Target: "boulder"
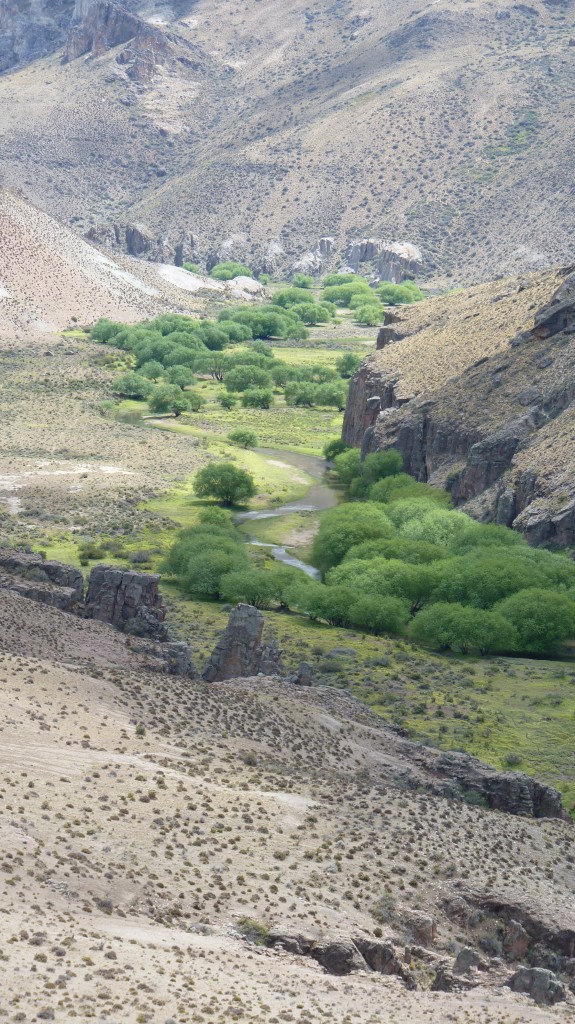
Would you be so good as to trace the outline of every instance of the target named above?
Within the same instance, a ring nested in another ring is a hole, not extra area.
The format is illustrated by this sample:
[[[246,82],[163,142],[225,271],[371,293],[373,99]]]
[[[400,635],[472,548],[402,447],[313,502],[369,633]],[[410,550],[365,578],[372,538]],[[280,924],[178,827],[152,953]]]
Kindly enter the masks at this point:
[[[74,603],[82,601],[84,586],[84,580],[81,572],[73,566],[65,565],[59,562],[46,560],[37,554],[7,549],[0,549],[0,567],[24,580],[28,580],[39,583],[45,582],[73,591]]]
[[[116,569],[106,565],[98,565],[92,569],[89,578],[85,606],[86,617],[105,622],[133,635],[160,640],[167,640],[167,630],[164,625],[165,611],[158,587],[160,575]]]
[[[512,920],[507,927],[503,940],[503,950],[507,957],[512,960],[521,960],[526,956],[530,943],[530,939],[528,933],[518,921]]]
[[[452,968],[453,975],[465,974],[470,970],[476,968],[479,964],[481,959],[479,953],[471,947],[464,947],[459,951]]]
[[[313,684],[313,670],[311,665],[306,662],[302,662],[299,667],[296,673],[289,677],[288,681],[294,685],[306,687],[311,687]]]
[[[422,912],[414,910],[403,911],[402,918],[403,923],[411,934],[416,944],[428,947],[434,943],[436,934],[436,923],[432,917]]]
[[[366,970],[367,964],[354,943],[351,939],[339,939],[335,940],[327,940],[314,943],[309,950],[309,955],[321,965],[329,973],[335,975],[346,975],[358,970]]]
[[[360,937],[355,937],[354,943],[370,969],[378,973],[389,976],[397,976],[411,989],[417,987],[412,973],[407,966],[403,963],[391,941],[382,940]]]
[[[537,1003],[544,1005],[552,1005],[566,998],[566,989],[553,972],[540,968],[521,967],[517,972],[513,974],[507,983],[514,992],[529,994]]]

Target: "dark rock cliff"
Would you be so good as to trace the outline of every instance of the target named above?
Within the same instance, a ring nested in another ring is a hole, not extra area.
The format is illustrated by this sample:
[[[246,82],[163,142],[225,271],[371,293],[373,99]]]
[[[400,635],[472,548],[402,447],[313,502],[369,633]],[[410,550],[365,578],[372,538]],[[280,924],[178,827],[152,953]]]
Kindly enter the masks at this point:
[[[575,543],[575,450],[573,444],[575,417],[575,273],[566,271],[563,283],[548,302],[535,313],[533,327],[510,338],[503,351],[481,358],[445,383],[443,387],[413,396],[402,394],[396,377],[386,369],[377,354],[366,361],[352,380],[342,435],[347,444],[361,447],[364,453],[396,446],[402,453],[406,470],[419,480],[445,487],[452,495],[455,503],[483,521],[492,521],[520,529],[534,545],[552,541],[566,546]],[[401,345],[406,335],[395,327],[384,327],[382,345]]]

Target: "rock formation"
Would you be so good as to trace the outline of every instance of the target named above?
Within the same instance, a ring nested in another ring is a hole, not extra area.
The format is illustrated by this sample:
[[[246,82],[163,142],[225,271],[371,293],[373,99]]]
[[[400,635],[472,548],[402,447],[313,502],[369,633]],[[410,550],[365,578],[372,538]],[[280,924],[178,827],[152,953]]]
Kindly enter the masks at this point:
[[[85,613],[87,617],[108,623],[126,632],[159,640],[167,640],[167,630],[164,624],[165,610],[159,591],[159,575],[117,569],[104,565],[98,565],[91,570],[89,578],[85,604]]]
[[[407,277],[412,277],[423,269],[422,253],[414,244],[406,242],[387,242],[373,238],[351,241],[345,253],[345,261],[354,272],[358,273],[364,264],[371,263],[374,274],[381,281],[388,281],[394,283],[400,283]]]
[[[88,53],[98,56],[110,49],[133,38],[136,34],[141,23],[139,18],[126,9],[124,5],[107,0],[77,0],[73,21],[68,32],[63,61],[71,61]]]
[[[522,530],[531,543],[572,544],[575,538],[575,481],[570,453],[575,417],[575,273],[565,271],[563,281],[550,299],[535,314],[533,327],[502,339],[493,354],[486,353],[465,365],[464,352],[454,350],[453,367],[462,366],[450,378],[446,360],[446,380],[439,386],[425,388],[425,361],[433,358],[433,352],[424,346],[431,322],[419,320],[420,327],[414,330],[414,314],[404,310],[379,332],[378,346],[382,351],[365,362],[352,380],[342,435],[349,445],[361,446],[363,453],[394,447],[402,453],[406,471],[420,480],[447,487],[456,504],[481,520],[495,522]],[[404,345],[412,362],[417,359],[419,336],[422,340],[421,385],[409,385],[409,374],[400,369],[401,350]],[[524,287],[521,282],[514,295],[521,293]]]
[[[220,638],[202,674],[203,679],[209,682],[222,681],[228,679],[254,676],[261,672],[269,675],[279,671],[281,664],[281,653],[273,642],[267,645],[263,643],[264,620],[262,612],[252,606],[240,603],[232,612],[227,626]]]

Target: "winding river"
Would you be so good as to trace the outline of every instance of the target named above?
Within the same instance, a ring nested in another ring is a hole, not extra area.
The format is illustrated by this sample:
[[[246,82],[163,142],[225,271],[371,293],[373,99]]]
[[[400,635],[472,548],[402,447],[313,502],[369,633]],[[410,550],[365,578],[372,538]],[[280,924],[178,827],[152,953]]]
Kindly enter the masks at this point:
[[[327,464],[322,458],[294,452],[264,448],[258,448],[257,452],[273,464],[292,467],[303,471],[315,481],[307,491],[304,497],[287,505],[237,514],[233,519],[236,524],[257,520],[276,518],[298,512],[311,512],[325,510],[337,504],[339,499],[337,492],[325,479]],[[292,555],[286,548],[252,539],[250,543],[259,546],[269,548],[274,559],[292,567],[299,569],[312,578],[319,578],[319,570]]]

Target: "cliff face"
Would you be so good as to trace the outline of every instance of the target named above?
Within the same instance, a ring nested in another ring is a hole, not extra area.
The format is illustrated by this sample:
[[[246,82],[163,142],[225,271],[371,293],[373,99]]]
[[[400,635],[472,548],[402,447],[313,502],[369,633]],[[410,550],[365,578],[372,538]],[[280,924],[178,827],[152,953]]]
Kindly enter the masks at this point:
[[[408,375],[388,353],[410,343],[412,359],[417,353],[418,332],[403,339],[394,328],[396,339],[362,366],[352,382],[342,437],[351,445],[361,445],[364,453],[394,446],[402,452],[406,470],[420,480],[444,487],[452,493],[455,504],[481,520],[496,522],[522,530],[533,544],[552,542],[568,546],[575,542],[575,284],[575,273],[565,271],[560,286],[536,312],[529,327],[508,338],[505,343],[431,388],[424,387],[425,375],[414,395],[405,394]],[[453,351],[454,366],[461,355]]]
[[[64,43],[68,27],[74,8],[74,0],[37,0],[32,4],[27,0],[4,0],[0,5],[0,74],[12,67],[29,62],[53,52]]]

